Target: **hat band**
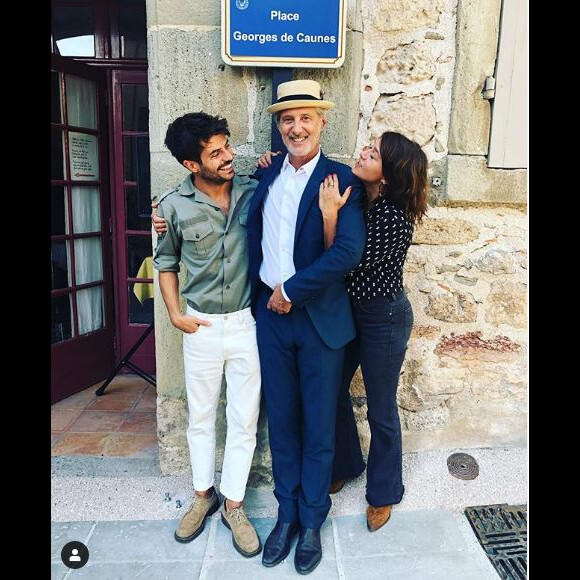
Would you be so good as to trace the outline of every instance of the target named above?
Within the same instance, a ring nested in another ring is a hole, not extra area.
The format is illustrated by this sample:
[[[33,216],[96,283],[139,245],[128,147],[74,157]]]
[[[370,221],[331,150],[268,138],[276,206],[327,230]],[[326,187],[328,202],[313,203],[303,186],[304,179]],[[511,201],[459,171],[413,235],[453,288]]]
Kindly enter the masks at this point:
[[[311,95],[307,94],[299,94],[297,95],[291,95],[283,97],[278,99],[275,104],[293,100],[312,100],[320,101],[324,100],[321,98],[317,98]]]

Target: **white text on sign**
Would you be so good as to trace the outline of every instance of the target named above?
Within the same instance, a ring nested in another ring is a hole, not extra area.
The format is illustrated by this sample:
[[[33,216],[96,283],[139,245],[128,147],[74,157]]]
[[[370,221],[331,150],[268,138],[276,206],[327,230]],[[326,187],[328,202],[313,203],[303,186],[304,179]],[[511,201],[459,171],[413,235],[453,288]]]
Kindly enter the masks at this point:
[[[278,10],[272,10],[270,13],[270,20],[275,21],[273,20],[284,21],[299,21],[300,17],[299,13],[288,13],[282,12]]]

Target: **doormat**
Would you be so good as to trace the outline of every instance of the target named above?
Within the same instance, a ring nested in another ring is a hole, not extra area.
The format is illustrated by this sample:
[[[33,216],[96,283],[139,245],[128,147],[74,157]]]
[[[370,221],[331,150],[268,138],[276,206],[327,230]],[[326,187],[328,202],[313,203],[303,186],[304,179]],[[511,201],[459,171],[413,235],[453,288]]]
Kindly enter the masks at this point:
[[[464,512],[470,523],[479,541],[501,578],[508,580],[525,580],[527,576],[527,504],[512,506],[505,504],[498,504],[494,505],[467,507]]]

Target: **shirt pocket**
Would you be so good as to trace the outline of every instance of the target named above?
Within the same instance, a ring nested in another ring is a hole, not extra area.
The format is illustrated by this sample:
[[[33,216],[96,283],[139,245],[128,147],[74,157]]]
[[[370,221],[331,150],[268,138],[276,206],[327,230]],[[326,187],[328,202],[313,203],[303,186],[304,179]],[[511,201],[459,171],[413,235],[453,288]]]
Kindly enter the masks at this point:
[[[245,227],[247,226],[248,212],[244,213],[240,213],[238,217],[240,225],[244,226]]]
[[[187,242],[184,247],[192,249],[196,257],[202,258],[206,258],[210,255],[212,247],[212,238],[213,229],[212,224],[208,221],[203,221],[203,222],[193,225],[188,226],[182,229],[182,234],[184,242]]]

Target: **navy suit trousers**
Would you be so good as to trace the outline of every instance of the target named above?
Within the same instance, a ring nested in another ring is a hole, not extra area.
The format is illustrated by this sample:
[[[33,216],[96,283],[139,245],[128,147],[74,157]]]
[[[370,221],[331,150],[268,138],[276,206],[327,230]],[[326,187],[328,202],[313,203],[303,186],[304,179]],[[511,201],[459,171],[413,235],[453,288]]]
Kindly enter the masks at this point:
[[[275,488],[274,493],[279,503],[278,518],[283,523],[298,523],[304,527],[317,529],[321,527],[331,507],[329,493],[334,455],[336,410],[345,348],[331,349],[321,340],[305,308],[293,307],[289,313],[281,315],[265,308],[272,291],[263,286],[258,299],[256,311],[257,335],[264,393],[266,404]]]

